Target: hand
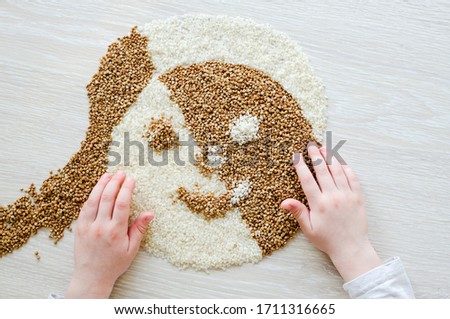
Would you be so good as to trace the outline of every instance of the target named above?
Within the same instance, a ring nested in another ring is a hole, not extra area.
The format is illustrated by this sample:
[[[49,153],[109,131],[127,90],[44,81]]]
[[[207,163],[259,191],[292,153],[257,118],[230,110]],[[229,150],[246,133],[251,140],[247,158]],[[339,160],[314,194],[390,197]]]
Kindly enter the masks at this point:
[[[349,281],[376,267],[381,264],[380,259],[370,243],[368,236],[367,218],[360,184],[352,170],[347,165],[343,165],[335,158],[330,158],[330,164],[326,160],[326,154],[324,148],[319,149],[315,144],[308,147],[308,152],[313,164],[316,175],[317,182],[301,155],[295,156],[300,158],[294,165],[304,192],[308,201],[309,209],[303,204],[297,200],[292,198],[284,200],[280,206],[294,215],[306,237],[312,242],[314,246],[328,255],[345,281]]]
[[[108,298],[116,281],[130,266],[138,251],[142,239],[154,215],[150,213],[141,214],[129,228],[128,225],[130,211],[131,195],[135,185],[134,179],[126,177],[124,172],[119,172],[113,177],[105,173],[93,189],[88,199],[82,208],[76,225],[74,254],[75,258],[75,268],[72,280],[66,293],[65,298]]]

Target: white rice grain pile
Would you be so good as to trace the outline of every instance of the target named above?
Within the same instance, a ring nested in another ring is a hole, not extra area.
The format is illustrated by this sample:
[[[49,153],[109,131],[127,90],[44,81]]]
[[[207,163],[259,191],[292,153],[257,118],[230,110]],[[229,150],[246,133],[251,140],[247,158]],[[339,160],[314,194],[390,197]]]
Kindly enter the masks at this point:
[[[233,196],[230,201],[233,205],[237,204],[242,200],[248,197],[249,193],[250,193],[252,184],[249,180],[244,180],[239,182],[237,186],[232,190],[232,194]]]
[[[246,114],[247,115],[242,115],[233,122],[230,126],[230,133],[232,140],[236,142],[241,145],[257,138],[258,134],[259,126],[259,121],[257,117]]]

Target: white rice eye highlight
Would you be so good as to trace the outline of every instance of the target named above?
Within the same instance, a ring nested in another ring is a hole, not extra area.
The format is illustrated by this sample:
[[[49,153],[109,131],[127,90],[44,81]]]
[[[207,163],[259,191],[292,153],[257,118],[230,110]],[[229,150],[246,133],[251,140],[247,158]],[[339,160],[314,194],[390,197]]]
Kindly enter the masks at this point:
[[[235,205],[236,204],[237,204],[242,200],[248,197],[251,191],[251,189],[252,183],[248,180],[244,180],[239,182],[237,186],[232,190],[233,197],[230,200],[231,204]]]
[[[258,135],[259,127],[259,121],[257,117],[248,114],[246,115],[242,115],[238,118],[233,121],[230,125],[230,133],[232,140],[236,142],[241,145],[250,141],[257,139]]]

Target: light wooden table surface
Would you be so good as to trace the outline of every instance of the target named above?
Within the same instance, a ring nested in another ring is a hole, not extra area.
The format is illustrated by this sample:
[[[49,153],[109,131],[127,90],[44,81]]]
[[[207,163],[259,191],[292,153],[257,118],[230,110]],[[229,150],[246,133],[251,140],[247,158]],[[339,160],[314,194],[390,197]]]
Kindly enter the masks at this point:
[[[78,148],[88,124],[88,103],[85,86],[96,71],[108,45],[128,32],[133,25],[141,25],[153,19],[188,13],[203,13],[250,17],[258,22],[267,23],[298,41],[310,58],[319,76],[324,80],[330,105],[328,130],[333,131],[334,144],[341,139],[347,140],[341,152],[360,177],[366,194],[371,239],[382,257],[401,256],[419,298],[450,298],[450,174],[448,168],[450,145],[450,6],[449,1],[276,1],[226,1],[125,1],[120,2],[92,1],[40,2],[0,1],[0,144],[0,203],[7,204],[18,198],[20,188],[45,179],[49,171],[63,166]],[[180,271],[164,261],[141,251],[130,270],[118,282],[112,296],[118,298],[248,298],[338,298],[347,296],[341,287],[342,281],[327,258],[315,249],[300,235],[284,249],[258,263],[207,274],[190,270]],[[72,253],[73,233],[68,232],[56,246],[47,238],[48,230],[41,230],[27,245],[0,260],[0,298],[46,298],[50,292],[64,293],[73,269]],[[41,259],[39,263],[34,257],[34,250],[40,251]]]

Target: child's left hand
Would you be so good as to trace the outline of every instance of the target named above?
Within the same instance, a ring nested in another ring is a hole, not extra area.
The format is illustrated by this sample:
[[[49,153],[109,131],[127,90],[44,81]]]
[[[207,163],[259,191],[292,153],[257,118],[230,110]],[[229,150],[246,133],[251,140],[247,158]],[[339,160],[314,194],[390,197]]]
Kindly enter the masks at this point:
[[[131,198],[135,183],[133,179],[125,176],[125,172],[119,172],[113,177],[105,173],[93,189],[88,199],[82,208],[76,225],[74,254],[75,258],[75,268],[72,280],[65,295],[66,298],[108,298],[117,279],[129,268],[139,249],[141,241],[148,227],[154,216],[152,213],[145,213],[136,218],[132,225],[128,226]]]

